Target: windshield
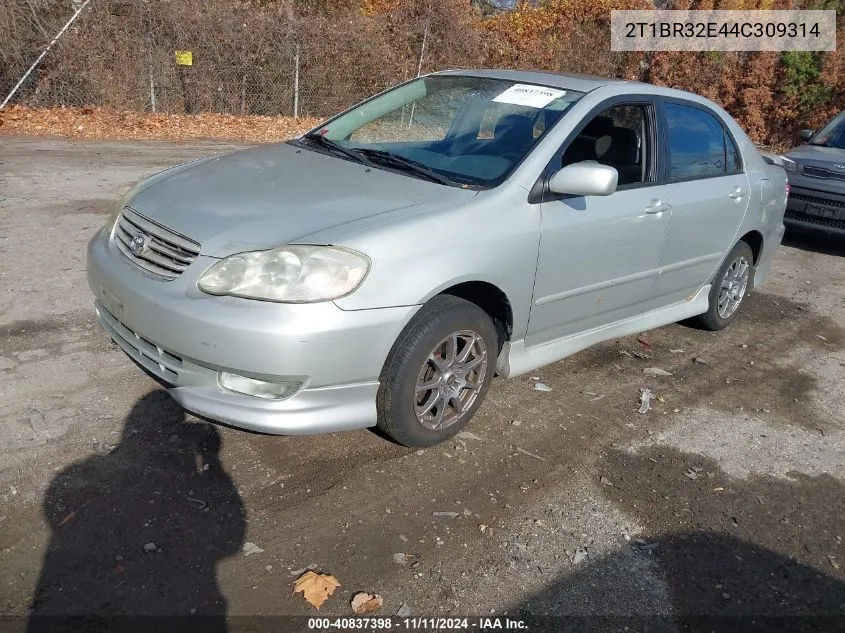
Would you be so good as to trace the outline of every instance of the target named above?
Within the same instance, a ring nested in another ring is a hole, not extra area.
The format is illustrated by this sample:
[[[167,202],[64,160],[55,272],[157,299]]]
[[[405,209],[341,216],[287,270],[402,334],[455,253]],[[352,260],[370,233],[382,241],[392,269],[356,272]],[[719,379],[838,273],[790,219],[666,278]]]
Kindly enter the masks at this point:
[[[813,145],[822,145],[841,149],[845,149],[845,111],[843,111],[820,130],[814,134],[809,143]]]
[[[463,76],[436,76],[420,78],[397,87],[357,106],[332,120],[305,137],[320,135],[325,140],[308,145],[314,150],[329,151],[333,144],[339,153],[355,153],[370,165],[399,171],[413,177],[425,177],[456,186],[492,187],[501,183],[527,154],[540,137],[555,124],[569,107],[582,97],[584,93],[498,79]]]

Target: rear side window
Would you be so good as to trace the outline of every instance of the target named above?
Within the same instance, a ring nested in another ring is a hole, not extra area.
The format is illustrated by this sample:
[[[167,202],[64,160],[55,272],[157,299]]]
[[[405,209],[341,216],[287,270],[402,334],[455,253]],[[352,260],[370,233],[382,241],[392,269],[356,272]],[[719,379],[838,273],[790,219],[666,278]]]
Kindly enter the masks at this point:
[[[731,137],[730,137],[725,130],[724,134],[726,150],[726,160],[728,173],[738,173],[742,171],[742,161],[736,145]]]
[[[721,124],[715,117],[700,109],[673,103],[669,103],[664,105],[668,125],[670,164],[670,178],[676,179],[700,178],[727,174],[738,170],[734,166],[739,160],[739,156],[732,142],[727,137]],[[730,143],[732,155],[730,167],[727,147]]]

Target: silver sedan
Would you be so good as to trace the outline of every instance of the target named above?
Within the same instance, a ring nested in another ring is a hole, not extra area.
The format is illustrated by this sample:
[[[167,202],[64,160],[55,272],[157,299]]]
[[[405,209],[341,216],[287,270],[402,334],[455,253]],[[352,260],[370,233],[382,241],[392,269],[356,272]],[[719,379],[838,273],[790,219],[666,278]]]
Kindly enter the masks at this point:
[[[88,247],[88,277],[100,324],[136,363],[168,385],[171,395],[190,412],[240,427],[274,434],[308,434],[374,426],[407,446],[430,446],[459,432],[481,405],[495,375],[514,377],[600,342],[695,316],[701,326],[716,331],[736,318],[746,293],[766,279],[782,234],[787,182],[783,168],[768,163],[729,115],[715,104],[691,93],[624,81],[544,73],[484,70],[440,72],[409,81],[363,102],[295,140],[180,165],[145,179],[129,192]]]

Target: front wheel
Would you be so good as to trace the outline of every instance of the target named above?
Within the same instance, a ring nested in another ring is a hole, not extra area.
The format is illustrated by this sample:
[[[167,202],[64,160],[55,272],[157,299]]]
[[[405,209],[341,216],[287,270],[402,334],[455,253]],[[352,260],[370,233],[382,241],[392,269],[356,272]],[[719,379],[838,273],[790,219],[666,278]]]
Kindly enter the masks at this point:
[[[498,352],[498,338],[491,318],[475,304],[454,296],[439,295],[423,306],[402,332],[390,352],[381,374],[377,401],[379,429],[400,444],[412,447],[432,446],[453,436],[465,425],[478,409],[487,393],[494,373]]]
[[[753,284],[753,253],[751,248],[745,241],[739,241],[728,255],[720,268],[715,275],[709,295],[709,306],[708,311],[695,318],[696,323],[705,329],[715,331],[723,329],[735,319],[749,289]]]

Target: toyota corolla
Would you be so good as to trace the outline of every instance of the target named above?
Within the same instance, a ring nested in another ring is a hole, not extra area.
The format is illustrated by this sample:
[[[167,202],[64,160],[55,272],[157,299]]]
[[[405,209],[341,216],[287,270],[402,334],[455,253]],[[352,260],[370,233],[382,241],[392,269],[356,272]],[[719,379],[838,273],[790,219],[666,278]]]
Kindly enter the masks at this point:
[[[627,81],[545,73],[485,70],[441,72],[414,79],[369,99],[294,140],[183,164],[148,178],[130,190],[88,249],[88,277],[99,320],[112,339],[138,364],[169,386],[170,394],[189,411],[242,428],[274,434],[309,434],[375,426],[401,444],[428,447],[457,433],[480,407],[495,375],[512,378],[599,342],[694,317],[702,327],[718,331],[737,317],[747,292],[765,280],[783,233],[786,183],[784,169],[767,163],[733,119],[715,103],[686,92]]]

